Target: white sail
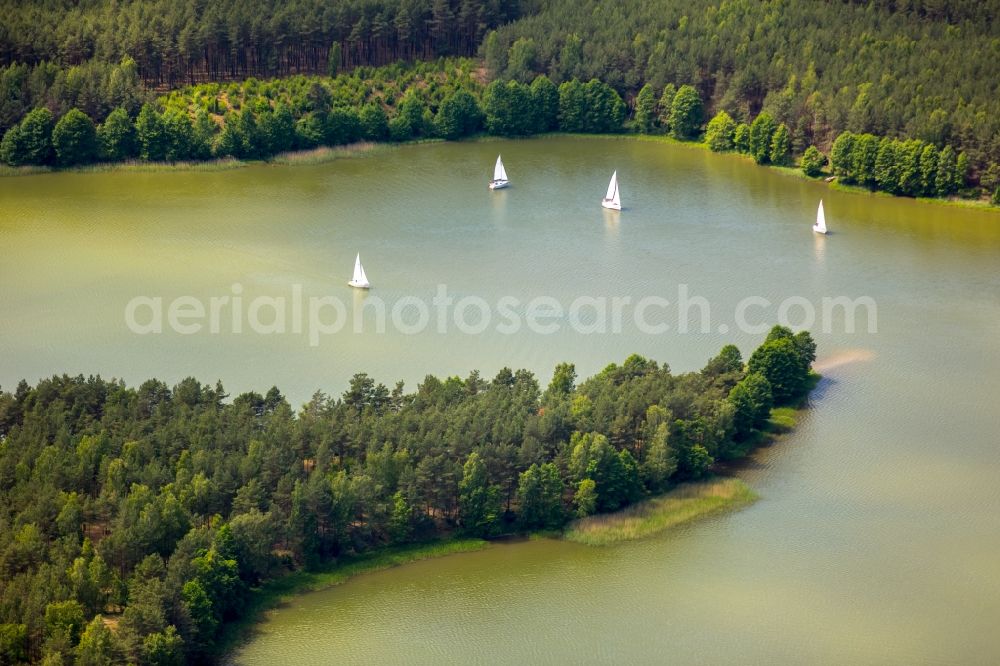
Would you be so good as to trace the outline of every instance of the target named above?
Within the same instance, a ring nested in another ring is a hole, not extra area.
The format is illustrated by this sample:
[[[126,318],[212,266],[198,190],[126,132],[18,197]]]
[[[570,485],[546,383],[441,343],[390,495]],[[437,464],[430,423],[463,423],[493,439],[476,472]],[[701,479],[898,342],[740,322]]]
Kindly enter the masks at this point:
[[[493,180],[496,181],[507,181],[508,177],[500,155],[499,154],[495,166]]]
[[[816,222],[813,228],[817,233],[826,234],[827,232],[824,209],[822,200],[821,200],[818,207],[817,213]]]
[[[348,282],[351,286],[363,288],[368,288],[370,284],[360,260],[360,255],[358,252],[356,259],[352,281]]]
[[[621,211],[621,204],[620,195],[617,177],[617,171],[615,171],[612,176],[606,195],[602,203],[603,207]]]

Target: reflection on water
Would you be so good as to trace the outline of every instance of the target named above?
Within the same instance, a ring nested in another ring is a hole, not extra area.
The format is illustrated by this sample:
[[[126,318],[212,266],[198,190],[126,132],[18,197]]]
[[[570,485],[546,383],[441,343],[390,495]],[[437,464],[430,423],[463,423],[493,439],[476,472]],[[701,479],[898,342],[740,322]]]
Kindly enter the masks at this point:
[[[619,211],[610,210],[602,207],[605,230],[611,235],[617,235],[619,231],[619,227],[621,215]]]
[[[814,255],[817,263],[821,264],[824,262],[826,247],[826,235],[813,232]]]

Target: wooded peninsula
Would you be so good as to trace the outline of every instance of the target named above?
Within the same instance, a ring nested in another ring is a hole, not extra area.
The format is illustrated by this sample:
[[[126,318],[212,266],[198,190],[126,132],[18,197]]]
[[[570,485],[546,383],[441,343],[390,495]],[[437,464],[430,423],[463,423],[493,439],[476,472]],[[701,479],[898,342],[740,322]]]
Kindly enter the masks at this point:
[[[154,379],[134,388],[98,377],[57,376],[0,396],[0,662],[178,664],[212,662],[223,625],[241,617],[265,583],[370,553],[453,537],[490,538],[505,534],[559,530],[572,518],[618,510],[684,482],[708,477],[716,462],[741,458],[757,445],[774,406],[799,404],[808,392],[816,346],[809,334],[776,326],[745,364],[738,349],[729,344],[700,371],[676,375],[666,365],[635,355],[578,384],[573,364],[558,364],[545,391],[531,372],[503,369],[490,381],[473,372],[466,378],[427,376],[411,394],[399,382],[392,390],[359,373],[339,399],[318,392],[296,414],[277,388],[229,398],[221,385],[205,385],[189,377],[172,388]]]
[[[264,159],[285,152],[359,141],[403,141],[425,138],[455,139],[480,134],[523,136],[544,132],[665,134],[682,141],[704,141],[712,150],[744,152],[758,163],[800,167],[810,177],[833,175],[845,183],[905,196],[1000,199],[1000,81],[993,66],[1000,58],[1000,0],[943,3],[920,0],[867,2],[650,0],[503,3],[477,0],[413,0],[404,3],[234,0],[203,5],[150,0],[44,3],[0,1],[0,133],[0,160],[11,166],[65,166],[132,160],[177,162],[217,158]]]

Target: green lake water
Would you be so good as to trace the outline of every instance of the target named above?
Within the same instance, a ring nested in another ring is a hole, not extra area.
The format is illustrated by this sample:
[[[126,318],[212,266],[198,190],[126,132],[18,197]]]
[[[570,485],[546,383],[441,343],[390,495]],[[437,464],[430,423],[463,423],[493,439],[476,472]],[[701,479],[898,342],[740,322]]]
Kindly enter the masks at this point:
[[[1000,656],[1000,288],[1000,214],[845,192],[690,147],[626,140],[555,138],[524,141],[415,145],[315,166],[259,166],[220,172],[66,173],[0,179],[0,386],[64,372],[119,377],[134,385],[147,378],[221,380],[231,394],[277,386],[298,406],[316,390],[338,395],[354,372],[365,371],[387,384],[403,378],[412,389],[427,373],[492,376],[503,366],[531,368],[545,384],[556,362],[572,360],[583,377],[634,352],[668,362],[675,371],[696,370],[725,343],[735,343],[747,354],[764,335],[740,330],[733,315],[740,300],[759,296],[773,305],[749,310],[751,322],[771,325],[788,297],[819,306],[824,297],[872,298],[877,307],[877,332],[869,332],[863,314],[854,333],[845,332],[843,316],[813,327],[824,377],[794,434],[758,453],[741,474],[763,497],[753,506],[647,540],[608,549],[550,540],[513,543],[388,570],[299,598],[268,616],[232,659],[239,664],[457,663],[995,663]],[[227,309],[217,332],[134,334],[124,321],[131,298],[232,297],[236,283],[242,300],[330,296],[350,308],[414,297],[429,302],[442,284],[451,296],[518,300],[512,311],[523,317],[527,301],[542,295],[568,307],[574,299],[660,296],[676,302],[680,285],[710,305],[710,327],[700,331],[699,309],[652,308],[648,319],[671,325],[663,334],[642,333],[626,307],[621,331],[585,334],[556,317],[556,332],[499,331],[497,313],[482,334],[465,334],[451,324],[409,335],[394,327],[353,333],[353,323],[311,345],[307,331],[273,334],[234,333]],[[598,204],[613,169],[618,169],[625,212],[604,212]],[[485,188],[497,152],[501,152],[514,186],[498,193]],[[358,251],[375,289],[364,295],[345,286]],[[809,229],[822,196],[832,234],[818,238]]]

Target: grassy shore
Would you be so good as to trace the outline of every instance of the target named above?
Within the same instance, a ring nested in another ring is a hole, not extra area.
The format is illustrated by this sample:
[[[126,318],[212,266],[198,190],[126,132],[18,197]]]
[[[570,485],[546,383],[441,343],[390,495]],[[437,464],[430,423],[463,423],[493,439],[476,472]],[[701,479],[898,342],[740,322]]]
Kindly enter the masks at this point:
[[[218,644],[220,655],[231,651],[261,619],[262,614],[288,601],[297,595],[336,586],[356,576],[382,570],[416,561],[484,549],[489,543],[480,539],[448,539],[419,544],[412,544],[387,549],[340,561],[315,571],[296,571],[277,578],[252,591],[239,620],[226,624]]]
[[[716,478],[705,481],[683,484],[665,494],[628,507],[618,512],[591,516],[572,522],[565,532],[566,539],[588,545],[601,546],[647,537],[671,528],[724,511],[731,510],[750,504],[758,498],[755,492],[741,480],[734,478]]]

